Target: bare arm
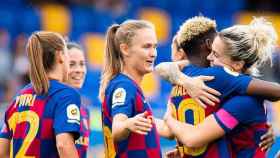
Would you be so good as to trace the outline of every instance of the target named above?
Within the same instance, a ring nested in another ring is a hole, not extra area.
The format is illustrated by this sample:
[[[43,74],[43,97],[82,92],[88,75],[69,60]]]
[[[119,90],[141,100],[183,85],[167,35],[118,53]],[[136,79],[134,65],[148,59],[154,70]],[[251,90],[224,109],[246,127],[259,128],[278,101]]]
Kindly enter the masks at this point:
[[[185,66],[189,64],[190,63],[186,60],[182,61],[174,62],[163,62],[157,65],[155,68],[156,73],[158,73],[161,77],[170,82],[173,84],[177,85],[181,85],[185,84],[182,82],[184,81],[183,79],[184,77],[189,78],[188,76],[184,75],[181,71]]]
[[[145,114],[143,113],[137,115],[131,118],[129,118],[124,114],[120,113],[116,115],[115,115],[113,119],[112,132],[112,136],[114,140],[115,141],[119,141],[127,138],[130,132],[134,132],[140,134],[147,135],[149,131],[151,131],[152,126],[151,122],[152,123],[150,119],[145,118]]]
[[[10,146],[10,140],[9,139],[1,138],[0,139],[0,150],[1,148],[0,153],[0,157],[3,158],[9,158],[9,152],[10,148],[9,150]]]
[[[114,116],[113,120],[112,129],[112,136],[115,141],[119,141],[124,139],[128,137],[130,130],[129,132],[128,125],[128,117],[126,115],[122,114],[116,114],[118,115]]]
[[[156,125],[157,129],[157,133],[158,132],[160,136],[170,139],[174,139],[174,136],[171,132],[171,131],[167,125],[163,120],[155,118],[155,120],[154,118]]]
[[[74,139],[73,135],[70,133],[61,133],[56,136],[56,144],[59,155],[60,158],[79,158],[79,156],[77,150],[75,146]]]
[[[214,77],[208,76],[206,76],[190,77],[181,72],[181,71],[185,66],[189,64],[189,62],[185,60],[184,61],[174,62],[165,62],[161,63],[155,67],[155,71],[162,77],[173,84],[183,86],[187,91],[190,96],[203,107],[206,107],[205,103],[209,105],[215,105],[219,100],[216,96],[222,95],[217,91],[209,87],[204,84],[204,81],[208,81],[214,79]]]
[[[156,66],[155,71],[162,77],[173,84],[180,85],[187,89],[190,96],[200,103],[200,105],[205,106],[204,104],[199,101],[205,102],[209,104],[212,101],[216,101],[218,100],[214,100],[213,95],[211,96],[207,95],[207,93],[213,94],[217,96],[219,95],[219,93],[213,89],[209,88],[193,78],[187,76],[181,72],[181,69],[185,66],[189,64],[188,61],[182,61],[178,62],[163,62]],[[270,100],[271,101],[275,101],[280,100],[280,84],[266,81],[254,78],[249,84],[247,91],[247,94],[250,95],[262,96],[266,99]],[[196,85],[195,87],[193,86]],[[201,88],[200,90],[198,89]]]
[[[210,115],[201,123],[195,126],[186,123],[180,122],[176,120],[172,117],[171,116],[167,116],[165,120],[168,126],[177,139],[186,146],[189,147],[200,147],[217,139],[218,138],[222,137],[226,133],[224,131],[216,121],[213,115]]]
[[[254,78],[249,84],[247,91],[248,95],[253,95],[262,96],[266,99],[270,100],[271,101],[275,101],[280,100],[280,84],[272,82],[264,81],[265,80],[256,79]]]

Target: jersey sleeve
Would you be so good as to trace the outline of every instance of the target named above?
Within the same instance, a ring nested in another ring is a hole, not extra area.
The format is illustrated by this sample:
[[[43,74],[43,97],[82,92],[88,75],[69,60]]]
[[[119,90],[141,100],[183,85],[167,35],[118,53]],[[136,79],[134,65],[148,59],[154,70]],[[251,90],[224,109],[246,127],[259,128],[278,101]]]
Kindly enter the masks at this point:
[[[132,117],[134,113],[135,109],[136,87],[130,83],[124,82],[120,82],[112,92],[111,102],[112,110],[112,115],[113,117],[117,114],[121,113],[126,115],[128,117]]]
[[[58,92],[56,99],[58,99],[55,111],[54,122],[54,126],[55,134],[57,135],[61,133],[73,133],[76,140],[80,135],[80,103],[81,105],[80,95],[73,89],[65,89],[60,92]]]
[[[6,118],[1,128],[0,133],[0,138],[2,138],[11,139],[12,135],[11,131],[10,131],[6,122]]]
[[[236,96],[224,103],[224,104],[215,114],[214,112],[214,116],[219,125],[223,128],[226,133],[230,132],[232,130],[241,123],[244,124],[251,122],[254,117],[255,119],[254,115],[261,115],[260,113],[258,114],[255,111],[257,104],[253,99],[248,96]]]
[[[222,95],[221,97],[224,98],[231,95],[242,95],[247,94],[247,90],[250,82],[252,79],[252,77],[234,72],[226,68],[220,67],[212,67],[204,70],[209,71],[207,75],[213,76],[216,78],[215,79],[209,82],[206,82],[207,85],[219,91]]]

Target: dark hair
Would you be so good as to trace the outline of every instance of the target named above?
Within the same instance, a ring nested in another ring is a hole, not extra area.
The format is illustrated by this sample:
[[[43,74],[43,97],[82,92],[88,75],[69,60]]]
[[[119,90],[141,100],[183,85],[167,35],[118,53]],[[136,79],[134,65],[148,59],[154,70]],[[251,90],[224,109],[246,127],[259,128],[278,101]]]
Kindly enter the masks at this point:
[[[67,44],[66,45],[68,50],[74,48],[81,50],[82,50],[82,47],[78,44],[74,42],[67,42]]]
[[[202,44],[206,44],[206,40],[210,40],[212,42],[217,34],[217,33],[215,29],[212,28],[206,32],[200,33],[199,35],[195,36],[194,35],[192,39],[188,41],[182,41],[184,42],[180,43],[180,47],[185,51],[183,52],[187,52],[189,56],[190,55],[198,54],[195,52],[200,51],[200,48]]]

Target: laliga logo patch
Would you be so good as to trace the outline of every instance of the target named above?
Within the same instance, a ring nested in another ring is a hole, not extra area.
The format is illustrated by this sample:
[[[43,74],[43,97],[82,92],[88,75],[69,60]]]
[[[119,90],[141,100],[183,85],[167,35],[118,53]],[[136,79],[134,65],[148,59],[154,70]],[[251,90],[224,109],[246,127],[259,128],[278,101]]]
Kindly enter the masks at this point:
[[[67,111],[67,118],[68,118],[67,122],[71,123],[75,123],[80,124],[80,112],[78,106],[74,104],[70,104],[69,106],[68,104]]]
[[[114,108],[116,106],[124,104],[126,96],[126,92],[124,88],[118,88],[114,91],[112,99],[112,108]]]

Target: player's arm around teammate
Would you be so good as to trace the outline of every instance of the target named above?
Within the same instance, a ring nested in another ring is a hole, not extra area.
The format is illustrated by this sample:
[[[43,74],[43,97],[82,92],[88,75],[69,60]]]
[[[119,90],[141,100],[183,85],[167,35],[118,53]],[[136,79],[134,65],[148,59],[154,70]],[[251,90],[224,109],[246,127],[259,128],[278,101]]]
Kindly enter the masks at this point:
[[[231,70],[238,73],[246,72],[251,69],[256,67],[255,63],[257,62],[262,63],[268,59],[269,59],[272,48],[275,46],[276,36],[275,38],[276,33],[271,24],[261,18],[259,19],[255,19],[250,25],[238,26],[234,26],[227,29],[222,30],[219,34],[215,39],[212,46],[212,53],[208,57],[212,65],[217,65],[226,67]],[[200,124],[196,126],[191,125],[186,123],[182,123],[177,121],[171,117],[171,109],[168,105],[167,115],[165,117],[167,123],[170,128],[174,133],[177,138],[182,141],[188,146],[193,147],[197,147],[205,144],[224,135],[225,133],[224,129],[222,128],[216,120],[213,115],[208,117]],[[180,133],[183,129],[188,130],[193,134],[185,135]],[[244,50],[240,53],[239,50]],[[240,41],[235,39],[242,39]],[[228,52],[226,54],[225,48]],[[253,40],[253,42],[247,42]],[[255,47],[256,44],[259,47]]]
[[[209,105],[215,105],[215,103],[219,102],[219,100],[218,96],[221,96],[220,92],[219,92],[214,89],[207,86],[204,82],[210,81],[214,79],[214,77],[212,76],[204,76],[190,77],[180,71],[191,62],[187,61],[189,60],[180,60],[182,61],[168,62],[163,62],[157,65],[155,68],[156,73],[158,74],[166,80],[170,82],[175,85],[180,85],[184,87],[192,98],[201,105],[201,106],[206,107],[207,103]]]
[[[200,76],[196,78],[192,78],[188,76],[181,72],[181,69],[185,66],[189,64],[189,63],[188,59],[183,61],[173,62],[163,62],[157,65],[155,69],[158,74],[165,79],[174,84],[180,85],[187,89],[189,89],[188,92],[193,98],[203,106],[205,107],[206,104],[213,105],[216,100],[217,102],[217,98],[215,96],[219,96],[220,95],[217,91],[210,88],[206,86],[203,82],[212,80],[215,77],[207,76]],[[266,81],[254,78],[250,81],[247,91],[247,94],[250,95],[264,96],[267,99],[271,101],[276,101],[280,99],[280,86],[278,83]],[[208,92],[214,95],[214,96],[210,96],[204,92]],[[201,89],[197,89],[199,86]],[[205,91],[201,91],[202,88]]]

